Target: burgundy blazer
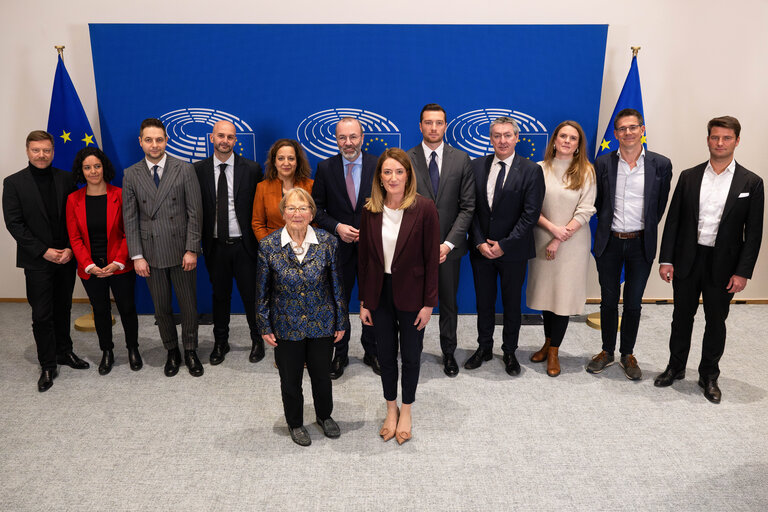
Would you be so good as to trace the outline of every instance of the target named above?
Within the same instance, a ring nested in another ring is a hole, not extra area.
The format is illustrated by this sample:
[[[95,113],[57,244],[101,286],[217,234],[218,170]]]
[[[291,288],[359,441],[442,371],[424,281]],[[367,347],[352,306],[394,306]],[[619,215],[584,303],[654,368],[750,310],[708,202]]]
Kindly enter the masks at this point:
[[[438,215],[434,202],[418,195],[414,204],[404,212],[396,244],[392,267],[392,284],[395,307],[401,311],[416,312],[426,306],[435,307],[438,303],[439,238],[440,232]],[[372,213],[364,208],[361,220],[359,246],[359,295],[364,307],[371,310],[377,309],[382,290],[384,271],[384,264],[382,238],[382,213]]]
[[[86,213],[86,186],[69,194],[67,199],[66,212],[67,227],[71,245],[77,264],[77,273],[83,279],[89,279],[92,275],[85,273],[85,268],[92,263]],[[107,183],[107,263],[118,262],[125,265],[125,269],[116,271],[115,274],[125,273],[133,269],[133,262],[129,257],[123,222],[122,207],[122,189]]]

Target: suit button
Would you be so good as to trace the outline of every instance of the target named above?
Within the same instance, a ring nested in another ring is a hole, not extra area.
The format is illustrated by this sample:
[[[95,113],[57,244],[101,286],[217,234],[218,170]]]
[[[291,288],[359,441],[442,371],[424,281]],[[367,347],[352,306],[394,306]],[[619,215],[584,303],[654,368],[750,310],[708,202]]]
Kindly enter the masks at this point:
[[[301,315],[301,319],[304,320],[306,320],[306,315]]]
[[[302,292],[301,291],[300,296],[304,297],[306,295],[304,294],[306,293]]]
[[[142,200],[142,203],[145,204],[146,202],[146,200]]]
[[[176,199],[176,197],[172,197],[172,200],[175,201]]]
[[[169,220],[173,220],[173,216],[171,216],[170,215]]]
[[[151,220],[154,220],[152,221],[156,220],[156,216],[153,216],[152,215]]]

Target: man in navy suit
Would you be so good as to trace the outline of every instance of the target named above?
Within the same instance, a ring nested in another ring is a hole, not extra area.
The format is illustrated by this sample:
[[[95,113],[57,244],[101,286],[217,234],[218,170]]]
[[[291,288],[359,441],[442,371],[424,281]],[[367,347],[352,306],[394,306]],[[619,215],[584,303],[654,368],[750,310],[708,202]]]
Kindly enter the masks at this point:
[[[669,344],[670,354],[668,368],[654,380],[657,387],[670,386],[674,380],[683,379],[691,342],[692,329],[700,295],[703,299],[706,326],[704,333],[698,383],[709,401],[719,403],[722,395],[717,382],[719,375],[719,361],[724,351],[726,334],[725,323],[733,295],[743,290],[751,277],[761,245],[764,203],[763,179],[735,162],[734,152],[739,143],[741,125],[735,117],[723,116],[709,121],[707,142],[710,155],[709,161],[682,172],[671,201],[661,243],[659,274],[664,281],[673,283],[674,307]]]
[[[533,229],[538,222],[545,191],[544,174],[539,165],[515,153],[515,149],[519,136],[519,127],[512,117],[499,117],[490,124],[490,138],[495,154],[473,160],[472,167],[475,175],[476,205],[470,233],[470,261],[472,266],[477,304],[478,349],[464,364],[465,369],[475,369],[492,358],[497,281],[500,277],[503,308],[502,350],[506,373],[512,376],[520,374],[520,365],[515,356],[521,322],[521,294],[527,268],[527,260],[535,256]]]
[[[256,271],[258,244],[251,226],[254,197],[257,184],[263,177],[260,165],[235,153],[234,148],[237,141],[236,128],[233,123],[223,120],[214,124],[210,138],[215,153],[210,157],[194,164],[201,191],[202,201],[202,243],[206,265],[212,286],[214,348],[210,356],[210,364],[215,365],[220,364],[230,350],[228,341],[233,277],[237,284],[244,306],[252,343],[249,361],[255,364],[265,356],[264,346],[256,321]]]
[[[338,262],[343,274],[343,283],[346,303],[348,307],[355,281],[358,275],[358,253],[359,229],[363,207],[370,193],[378,158],[361,151],[363,140],[362,126],[356,118],[347,117],[341,119],[336,126],[336,140],[340,153],[319,163],[315,174],[312,195],[317,207],[317,212],[314,220],[320,227],[339,238]],[[335,353],[331,367],[331,379],[337,379],[342,376],[344,369],[349,364],[348,353],[350,334],[349,328],[341,340],[335,344]],[[363,325],[361,339],[365,353],[363,361],[370,366],[377,375],[381,373],[378,361],[374,335],[372,327]]]
[[[624,268],[623,314],[620,343],[620,364],[629,380],[640,380],[642,373],[633,353],[639,325],[642,297],[656,252],[659,221],[664,213],[669,193],[672,170],[671,161],[662,155],[645,150],[643,146],[645,129],[642,115],[635,109],[623,109],[615,116],[614,133],[619,142],[619,150],[600,156],[595,162],[597,194],[595,203],[598,221],[594,244],[594,250],[601,289],[601,323],[602,351],[593,357],[586,367],[586,372],[597,374],[615,362],[614,354],[618,327],[618,307],[621,273]]]

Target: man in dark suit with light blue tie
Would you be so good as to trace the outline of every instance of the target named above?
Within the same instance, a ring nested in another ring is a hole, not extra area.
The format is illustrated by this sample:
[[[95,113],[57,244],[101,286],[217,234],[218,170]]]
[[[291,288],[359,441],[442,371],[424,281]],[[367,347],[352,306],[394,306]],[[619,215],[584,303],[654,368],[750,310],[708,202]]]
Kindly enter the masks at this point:
[[[515,153],[515,147],[519,138],[519,127],[512,117],[499,117],[490,123],[490,138],[495,154],[473,160],[472,167],[475,175],[476,205],[470,235],[470,260],[472,265],[477,305],[478,350],[463,364],[465,368],[471,370],[492,359],[497,281],[500,277],[503,308],[503,360],[507,374],[514,377],[522,371],[515,355],[521,322],[521,294],[527,268],[527,260],[535,256],[533,229],[539,219],[545,191],[544,175],[541,166]]]
[[[666,207],[672,173],[672,163],[664,156],[644,149],[643,145],[645,129],[642,115],[636,109],[624,109],[617,113],[614,122],[614,133],[619,142],[619,150],[600,156],[595,162],[597,193],[595,205],[598,220],[594,243],[594,249],[601,291],[600,317],[601,321],[602,350],[587,364],[586,371],[594,374],[599,373],[616,361],[614,355],[618,326],[618,306],[621,284],[621,273],[624,268],[623,315],[621,325],[620,352],[620,364],[629,380],[641,380],[642,373],[633,353],[639,325],[642,297],[656,252],[658,231],[658,225]]]
[[[362,151],[363,138],[362,127],[356,118],[346,117],[338,121],[335,132],[339,153],[319,163],[315,174],[312,195],[317,207],[317,212],[314,220],[320,227],[339,238],[338,260],[342,273],[345,298],[348,307],[352,290],[358,275],[358,252],[359,230],[363,207],[370,193],[378,158]],[[340,378],[349,362],[348,352],[351,329],[347,329],[342,339],[335,344],[335,353],[331,367],[331,378],[336,379]],[[362,325],[361,341],[365,352],[363,361],[379,376],[380,371],[372,327]]]
[[[413,164],[417,180],[417,189],[419,194],[434,201],[438,211],[440,227],[439,314],[440,343],[443,356],[444,373],[452,378],[458,374],[459,368],[454,355],[457,345],[457,325],[458,309],[456,296],[458,291],[461,261],[467,250],[467,236],[475,209],[475,180],[469,157],[466,153],[444,143],[444,136],[447,126],[447,114],[440,105],[432,103],[424,106],[420,114],[419,126],[423,139],[420,144],[410,149],[407,153]]]
[[[200,230],[202,211],[200,190],[193,166],[166,154],[167,136],[164,125],[159,119],[149,118],[142,121],[139,140],[146,157],[124,171],[123,184],[123,214],[128,249],[138,275],[146,278],[155,309],[155,316],[163,344],[169,354],[164,368],[165,375],[170,377],[177,374],[181,363],[181,354],[178,347],[178,335],[173,317],[172,302],[172,286],[175,292],[181,313],[182,337],[185,364],[193,377],[201,376],[204,371],[196,353],[198,342],[198,328],[196,298],[196,275],[197,255],[200,245]]]

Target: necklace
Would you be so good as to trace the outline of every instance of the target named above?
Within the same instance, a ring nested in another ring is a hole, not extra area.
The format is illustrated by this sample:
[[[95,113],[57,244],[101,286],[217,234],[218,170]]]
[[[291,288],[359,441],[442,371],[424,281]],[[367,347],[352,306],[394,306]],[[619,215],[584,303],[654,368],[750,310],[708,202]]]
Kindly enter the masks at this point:
[[[304,253],[304,249],[303,244],[297,244],[296,242],[292,241],[290,243],[293,251],[295,255],[300,255]]]

